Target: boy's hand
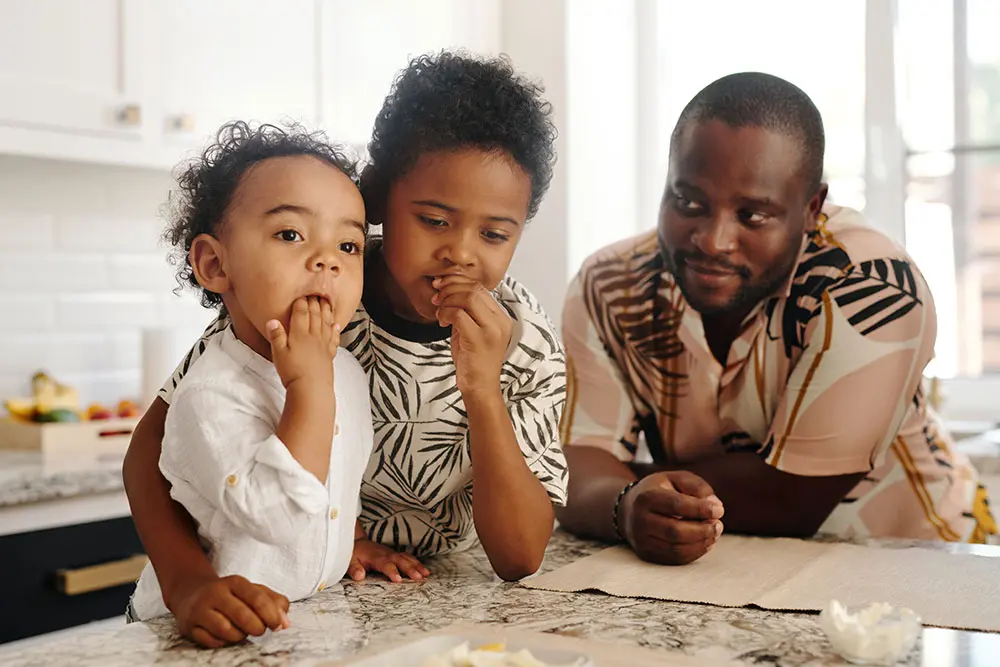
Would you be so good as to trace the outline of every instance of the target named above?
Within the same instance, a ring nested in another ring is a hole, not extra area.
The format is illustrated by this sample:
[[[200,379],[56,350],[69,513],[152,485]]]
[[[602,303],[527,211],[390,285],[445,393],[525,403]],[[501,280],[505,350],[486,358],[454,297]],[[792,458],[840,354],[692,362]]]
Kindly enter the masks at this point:
[[[439,291],[432,298],[432,303],[438,306],[437,316],[441,326],[452,326],[451,346],[457,374],[457,386],[465,398],[471,394],[494,392],[499,390],[501,369],[514,325],[506,312],[483,285],[465,276],[453,275],[436,279],[432,286]]]
[[[333,359],[336,355],[340,340],[340,325],[335,322],[331,303],[318,297],[301,297],[293,302],[288,333],[277,319],[267,322],[267,330],[271,348],[272,360],[286,389],[294,382],[307,379],[333,387]]]
[[[430,574],[429,570],[412,554],[397,552],[386,546],[372,541],[366,538],[355,539],[352,559],[348,569],[348,575],[355,581],[360,581],[364,579],[368,571],[376,571],[382,573],[393,582],[399,582],[403,580],[401,573],[415,581],[419,581]]]
[[[249,635],[260,636],[269,628],[276,631],[290,627],[287,611],[289,607],[288,599],[265,586],[252,583],[243,577],[233,575],[200,583],[187,590],[171,608],[181,634],[204,647],[213,648],[242,641]]]

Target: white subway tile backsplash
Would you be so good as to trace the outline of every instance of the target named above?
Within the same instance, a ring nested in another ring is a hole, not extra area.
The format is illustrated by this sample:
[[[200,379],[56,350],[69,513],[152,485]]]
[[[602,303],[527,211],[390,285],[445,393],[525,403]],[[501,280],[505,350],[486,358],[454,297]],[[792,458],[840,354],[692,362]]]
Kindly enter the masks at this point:
[[[166,294],[178,286],[174,276],[174,267],[167,262],[165,252],[160,254],[112,255],[108,261],[108,268],[110,276],[110,283],[113,288],[124,290],[138,290]]]
[[[60,253],[22,253],[0,252],[0,289],[45,292],[98,290],[107,288],[108,284],[107,262],[103,256],[85,256]]]
[[[57,298],[57,322],[59,327],[70,330],[86,331],[149,327],[165,324],[159,311],[157,297],[151,294],[135,292],[137,293],[103,293],[62,295]]]
[[[22,214],[14,213],[6,213],[0,210],[0,250],[19,250],[35,251],[50,250],[53,246],[53,219],[52,215],[26,213]]]
[[[85,404],[96,401],[111,403],[138,395],[140,384],[142,327],[168,327],[174,329],[181,345],[194,342],[216,313],[199,306],[196,295],[188,290],[175,297],[174,268],[166,262],[168,247],[160,241],[165,224],[160,214],[174,180],[168,172],[90,165],[0,155],[0,399],[29,392],[29,378],[35,370],[46,369],[59,380],[77,387]]]
[[[42,332],[54,329],[56,320],[54,299],[50,295],[38,294],[22,294],[18,295],[0,295],[0,332]]]
[[[91,253],[139,252],[158,252],[163,225],[148,217],[74,216],[57,216],[55,227],[55,245],[58,250],[70,252]],[[162,251],[165,257],[166,250],[165,245]]]

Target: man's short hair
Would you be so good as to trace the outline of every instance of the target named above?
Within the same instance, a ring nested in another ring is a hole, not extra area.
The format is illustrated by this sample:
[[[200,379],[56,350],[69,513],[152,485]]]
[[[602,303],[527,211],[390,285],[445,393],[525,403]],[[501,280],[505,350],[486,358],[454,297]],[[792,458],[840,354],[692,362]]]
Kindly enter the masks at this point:
[[[671,150],[691,121],[702,123],[713,120],[721,121],[734,128],[759,127],[797,139],[801,142],[805,181],[811,192],[815,192],[822,183],[825,140],[822,118],[816,106],[805,92],[790,82],[769,74],[757,72],[743,72],[725,76],[711,83],[694,96],[681,113],[671,137]]]

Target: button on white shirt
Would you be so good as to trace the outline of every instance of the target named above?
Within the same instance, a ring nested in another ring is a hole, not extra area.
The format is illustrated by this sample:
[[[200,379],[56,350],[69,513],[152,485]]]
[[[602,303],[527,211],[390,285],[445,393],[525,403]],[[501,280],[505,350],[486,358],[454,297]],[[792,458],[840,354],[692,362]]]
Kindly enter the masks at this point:
[[[244,345],[228,329],[208,341],[206,349],[174,391],[167,415],[160,468],[171,485],[171,496],[186,508],[198,524],[198,532],[219,575],[237,574],[286,595],[291,600],[303,599],[344,576],[352,554],[360,485],[372,448],[372,427],[367,378],[355,358],[341,348],[334,362],[337,415],[329,471],[325,485],[298,463],[275,433],[283,410],[285,392],[274,366]],[[148,564],[137,585],[132,605],[139,618],[146,619],[167,613],[153,570]],[[337,520],[341,513],[352,520]]]

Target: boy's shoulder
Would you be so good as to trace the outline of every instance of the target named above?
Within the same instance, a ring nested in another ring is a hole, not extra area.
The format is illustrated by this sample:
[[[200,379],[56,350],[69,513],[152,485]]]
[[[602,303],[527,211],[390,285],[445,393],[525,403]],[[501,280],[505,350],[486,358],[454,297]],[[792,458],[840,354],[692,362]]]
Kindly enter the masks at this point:
[[[561,359],[563,354],[562,343],[555,327],[537,298],[522,284],[508,274],[493,291],[494,296],[514,321],[515,327],[512,336],[511,346],[516,346],[533,358],[537,358],[541,355],[557,361]]]

